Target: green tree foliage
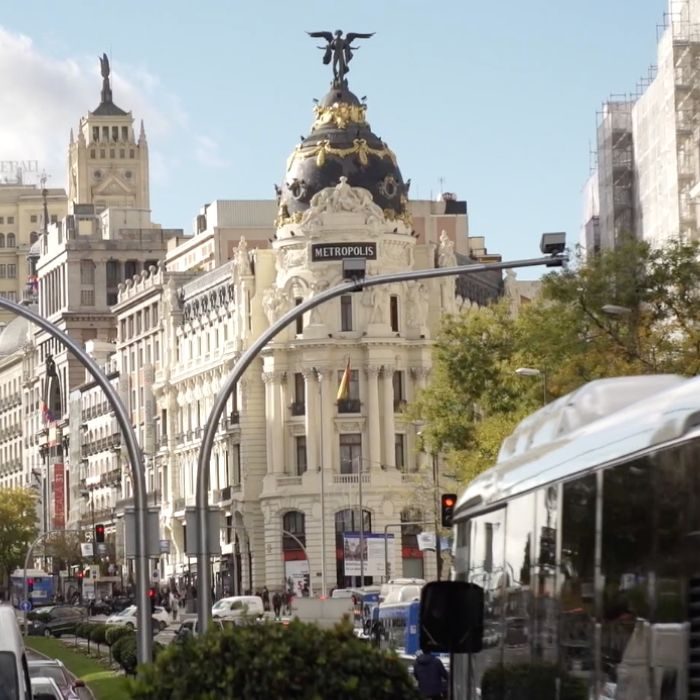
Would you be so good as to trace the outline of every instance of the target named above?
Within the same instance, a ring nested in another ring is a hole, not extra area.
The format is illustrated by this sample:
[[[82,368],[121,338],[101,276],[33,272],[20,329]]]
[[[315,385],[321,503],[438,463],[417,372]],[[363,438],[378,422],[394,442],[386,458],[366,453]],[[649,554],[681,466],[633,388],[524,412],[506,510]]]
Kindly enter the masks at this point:
[[[691,376],[700,372],[700,249],[697,245],[674,242],[655,250],[645,243],[630,241],[614,251],[606,252],[586,261],[580,253],[569,269],[550,274],[543,279],[541,297],[513,317],[506,302],[446,318],[436,342],[431,383],[409,410],[414,419],[426,421],[422,431],[424,447],[441,453],[465,482],[495,462],[502,441],[522,418],[542,405],[544,374],[548,402],[592,380],[606,377],[656,373],[673,373]],[[538,377],[520,377],[514,373],[518,367],[538,368],[543,374]]]
[[[132,698],[153,700],[232,699],[266,700],[273,698],[320,700],[376,700],[389,699],[416,700],[419,696],[405,668],[396,656],[381,652],[355,637],[348,622],[329,631],[295,621],[286,626],[274,623],[236,626],[222,630],[216,629],[165,649],[153,663],[142,668],[132,686]]]
[[[36,497],[34,492],[28,489],[2,489],[0,493],[0,579],[6,583],[13,570],[23,565],[28,548],[37,535]]]

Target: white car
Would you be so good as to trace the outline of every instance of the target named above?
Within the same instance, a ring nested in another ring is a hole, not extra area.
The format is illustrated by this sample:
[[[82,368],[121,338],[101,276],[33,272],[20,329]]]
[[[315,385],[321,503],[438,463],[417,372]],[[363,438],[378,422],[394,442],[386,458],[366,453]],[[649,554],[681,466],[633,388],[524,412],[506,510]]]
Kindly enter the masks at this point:
[[[109,625],[123,625],[134,630],[137,626],[137,606],[131,605],[120,612],[109,616],[105,623]],[[151,616],[157,625],[158,631],[161,631],[167,627],[170,621],[170,614],[162,607],[156,605],[154,613]]]
[[[59,687],[54,679],[47,677],[32,677],[31,682],[32,698],[35,700],[63,700],[63,696]]]
[[[253,617],[262,617],[264,614],[264,606],[261,596],[235,596],[223,598],[216,602],[212,607],[212,617],[216,618],[248,616]]]

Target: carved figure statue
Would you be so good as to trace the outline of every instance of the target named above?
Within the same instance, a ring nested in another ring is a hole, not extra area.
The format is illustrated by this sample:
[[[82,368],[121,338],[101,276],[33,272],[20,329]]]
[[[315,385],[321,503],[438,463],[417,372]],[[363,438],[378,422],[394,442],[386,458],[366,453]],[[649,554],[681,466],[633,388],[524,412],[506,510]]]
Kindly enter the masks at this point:
[[[427,322],[429,299],[427,286],[423,283],[414,281],[408,283],[407,325],[411,327],[420,328],[425,326]]]
[[[314,38],[323,38],[327,42],[326,46],[317,47],[324,51],[323,63],[327,65],[332,62],[333,73],[334,77],[334,84],[341,85],[345,79],[345,75],[349,72],[349,63],[353,57],[353,51],[360,47],[353,47],[351,43],[357,39],[364,39],[372,37],[374,33],[348,33],[344,38],[342,30],[337,30],[334,34],[329,31],[307,32],[308,35]]]
[[[438,247],[438,267],[452,267],[457,265],[457,259],[454,250],[454,242],[448,237],[447,233],[443,230],[440,235],[440,239]]]
[[[371,287],[366,289],[363,293],[362,301],[363,305],[369,309],[369,324],[382,324],[386,322],[386,305],[388,293],[386,289],[382,287]]]
[[[236,264],[239,276],[241,277],[246,276],[250,276],[252,273],[247,243],[245,237],[241,236],[237,249],[236,256]]]
[[[270,325],[274,324],[281,317],[285,310],[286,300],[284,292],[276,286],[265,290],[263,294],[262,305],[267,318]]]
[[[382,209],[374,203],[371,193],[363,188],[350,186],[346,176],[340,176],[338,185],[322,189],[311,198],[309,207],[302,217],[302,225],[320,225],[322,212],[338,212],[365,213],[365,223],[383,222],[385,218]]]
[[[103,53],[102,57],[99,58],[101,67],[101,74],[104,79],[108,79],[110,74],[110,67],[109,60],[106,54],[107,53]]]
[[[315,280],[309,285],[312,293],[314,296],[328,288],[330,285],[328,279],[320,278]],[[309,319],[311,324],[320,324],[322,321],[320,310],[320,305],[311,309]]]

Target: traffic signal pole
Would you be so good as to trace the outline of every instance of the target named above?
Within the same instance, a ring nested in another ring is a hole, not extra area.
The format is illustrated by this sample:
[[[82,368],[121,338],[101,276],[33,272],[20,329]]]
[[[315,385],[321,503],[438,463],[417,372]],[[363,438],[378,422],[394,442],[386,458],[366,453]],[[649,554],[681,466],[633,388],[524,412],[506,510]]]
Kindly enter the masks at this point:
[[[229,398],[246,370],[270,341],[289,325],[308,311],[334,298],[370,287],[408,281],[449,277],[493,271],[543,266],[550,267],[561,266],[568,262],[568,255],[555,249],[552,254],[537,258],[505,262],[473,264],[441,268],[432,268],[366,277],[353,278],[318,293],[288,311],[259,336],[239,358],[216,397],[204,429],[197,464],[195,506],[196,514],[197,575],[198,579],[197,611],[199,628],[202,633],[207,630],[211,614],[212,596],[212,574],[210,566],[209,537],[209,480],[211,455],[220,420],[225,410]]]

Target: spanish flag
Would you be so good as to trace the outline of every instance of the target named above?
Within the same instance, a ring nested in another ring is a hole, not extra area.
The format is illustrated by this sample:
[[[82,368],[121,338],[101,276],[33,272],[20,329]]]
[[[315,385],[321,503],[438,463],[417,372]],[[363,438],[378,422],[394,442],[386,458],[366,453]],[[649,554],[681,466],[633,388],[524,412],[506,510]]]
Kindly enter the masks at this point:
[[[337,401],[345,400],[348,396],[350,377],[351,373],[350,364],[350,359],[348,358],[345,370],[344,370],[338,390],[337,395]]]

